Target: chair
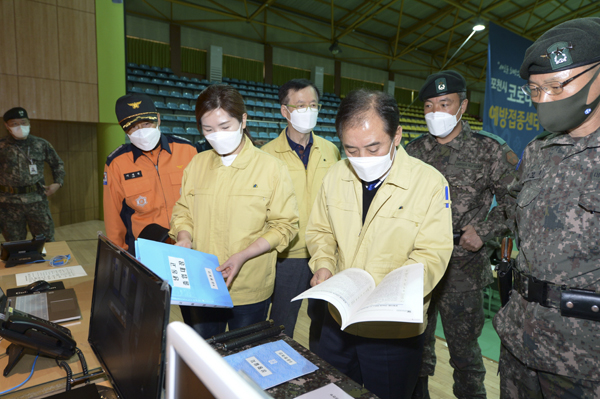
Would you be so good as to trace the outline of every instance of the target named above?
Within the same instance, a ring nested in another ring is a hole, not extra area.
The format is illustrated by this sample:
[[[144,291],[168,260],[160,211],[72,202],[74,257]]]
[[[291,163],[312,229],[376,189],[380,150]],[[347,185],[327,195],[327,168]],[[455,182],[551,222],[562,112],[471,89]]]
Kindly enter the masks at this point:
[[[168,79],[168,75],[165,73],[159,73],[158,72],[157,77],[164,79]]]
[[[186,86],[187,88],[192,89],[199,89],[199,86],[193,83],[188,83]]]
[[[163,134],[171,134],[172,132],[170,127],[161,125],[160,128],[160,132]]]
[[[186,91],[184,91],[183,94],[183,98],[191,99],[195,99],[196,97],[193,93]]]
[[[151,71],[146,71],[144,75],[148,77],[157,77],[157,74]]]
[[[185,123],[189,122],[189,118],[187,116],[183,116],[179,115],[175,117],[178,122],[187,122]]]
[[[130,90],[130,92],[137,93],[144,93],[144,90],[143,89],[139,87],[133,86]]]
[[[185,135],[186,133],[185,129],[181,127],[173,127],[172,132],[174,134],[180,134]]]
[[[278,136],[278,134],[273,132],[269,133],[269,138],[272,139],[276,139]]]
[[[127,63],[127,67],[130,68],[138,68],[138,65],[135,63]]]
[[[179,105],[175,103],[171,102],[168,102],[167,104],[167,108],[170,109],[175,110],[179,110]]]
[[[165,80],[161,83],[164,85],[173,86],[175,86],[175,83],[171,80]]]
[[[132,75],[127,75],[127,81],[137,82],[141,81],[139,80],[141,79],[136,76]]]
[[[200,133],[197,128],[190,127],[186,129],[187,134],[191,135],[195,135],[199,136],[200,134]]]
[[[139,67],[141,69],[151,70],[150,69],[150,67],[148,65],[144,64],[140,64]]]
[[[171,97],[180,98],[182,97],[181,93],[177,91],[171,91],[170,95]]]
[[[180,104],[180,109],[184,111],[192,111],[192,108],[187,104]]]
[[[177,121],[177,117],[171,114],[166,114],[162,115],[161,113],[161,120],[166,121]],[[162,130],[162,125],[161,128]]]
[[[155,101],[154,104],[157,109],[168,109],[168,108],[164,103],[164,102],[159,101]]]
[[[166,90],[159,90],[158,93],[158,95],[165,96],[170,96],[170,93]]]
[[[157,93],[156,89],[151,88],[147,88],[146,90],[145,88],[145,93],[148,95],[157,95]]]
[[[161,68],[154,66],[153,67],[152,65],[151,70],[154,71],[160,72],[161,70]]]
[[[155,85],[162,85],[164,81],[161,79],[154,78],[149,82]],[[142,79],[144,79],[143,77]]]
[[[186,87],[186,83],[179,81],[174,85],[177,87]]]
[[[259,132],[258,137],[259,135],[259,138],[269,139],[269,135],[265,132]]]
[[[161,69],[163,70],[162,71],[166,73],[173,73],[173,72],[170,68],[166,67]]]

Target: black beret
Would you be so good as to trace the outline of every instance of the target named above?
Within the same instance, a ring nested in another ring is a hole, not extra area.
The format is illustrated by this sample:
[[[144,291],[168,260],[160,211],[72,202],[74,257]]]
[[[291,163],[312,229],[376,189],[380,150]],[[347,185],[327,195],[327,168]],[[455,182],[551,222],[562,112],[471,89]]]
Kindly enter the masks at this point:
[[[5,112],[3,116],[4,122],[8,122],[9,120],[14,119],[28,118],[27,111],[23,108],[19,107],[15,107]]]
[[[426,99],[454,93],[465,92],[466,90],[466,82],[462,75],[455,71],[451,70],[447,70],[429,75],[420,90],[418,97],[420,101],[424,102]]]
[[[148,95],[135,93],[123,96],[118,99],[116,103],[115,110],[118,121],[122,128],[126,130],[134,123],[140,121],[158,121],[157,110],[153,101]]]
[[[527,49],[520,71],[521,78],[527,80],[531,74],[539,74],[556,72],[574,68],[600,61],[600,18],[584,18],[567,21],[548,30]]]

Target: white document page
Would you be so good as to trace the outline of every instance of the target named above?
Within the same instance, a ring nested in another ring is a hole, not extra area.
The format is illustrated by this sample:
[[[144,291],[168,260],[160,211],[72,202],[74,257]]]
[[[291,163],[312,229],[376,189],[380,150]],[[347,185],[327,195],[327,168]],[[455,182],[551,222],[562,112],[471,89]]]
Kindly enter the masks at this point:
[[[352,399],[353,397],[351,396],[336,385],[332,383],[299,396],[295,399],[323,399],[327,398],[336,399]]]
[[[81,265],[77,265],[75,266],[56,268],[32,272],[22,273],[16,274],[16,282],[17,286],[28,285],[38,280],[53,281],[86,276],[87,274]]]
[[[359,308],[354,311],[350,319],[341,329],[345,329],[349,324],[370,321],[389,321],[423,323],[423,289],[424,269],[423,264],[419,263],[401,267],[389,273],[368,297],[361,303]]]
[[[358,306],[363,299],[376,287],[373,278],[364,270],[355,268],[351,268],[343,271],[335,275],[335,276],[295,297],[291,301],[307,298],[322,299],[334,305],[338,310],[343,321],[347,321],[350,315]]]

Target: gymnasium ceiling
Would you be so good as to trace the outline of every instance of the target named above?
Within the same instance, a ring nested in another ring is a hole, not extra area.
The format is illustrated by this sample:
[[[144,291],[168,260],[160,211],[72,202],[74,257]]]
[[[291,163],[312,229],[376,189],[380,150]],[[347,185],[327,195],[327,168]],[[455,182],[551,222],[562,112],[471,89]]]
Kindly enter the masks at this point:
[[[598,0],[334,0],[125,0],[127,14],[177,24],[210,32],[379,69],[423,79],[429,74],[442,68],[458,70],[465,75],[472,90],[484,91],[487,57],[488,30],[477,32],[465,43],[476,23],[482,21],[486,26],[492,22],[533,41],[549,28],[569,19],[594,16],[600,18],[600,6]],[[334,56],[329,49],[335,41],[342,51]],[[463,48],[452,58],[453,54],[464,44]]]

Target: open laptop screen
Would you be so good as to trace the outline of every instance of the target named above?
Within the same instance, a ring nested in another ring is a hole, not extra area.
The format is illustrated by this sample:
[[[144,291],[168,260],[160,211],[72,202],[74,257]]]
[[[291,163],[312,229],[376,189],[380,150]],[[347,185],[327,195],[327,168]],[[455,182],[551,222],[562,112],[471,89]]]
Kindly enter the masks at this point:
[[[122,249],[118,247],[103,236],[99,237],[88,341],[118,394],[123,399],[136,399],[140,398],[159,399],[163,385],[165,333],[169,317],[171,287]]]

